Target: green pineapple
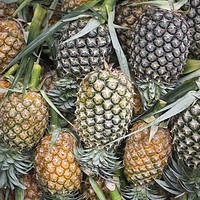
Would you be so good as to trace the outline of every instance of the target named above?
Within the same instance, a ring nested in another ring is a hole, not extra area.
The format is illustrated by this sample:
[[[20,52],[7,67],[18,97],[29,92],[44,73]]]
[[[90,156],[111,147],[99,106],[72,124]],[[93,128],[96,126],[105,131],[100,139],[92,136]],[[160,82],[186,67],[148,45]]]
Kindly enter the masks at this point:
[[[107,145],[110,142],[126,134],[133,112],[134,106],[134,88],[132,83],[126,75],[118,71],[113,71],[99,70],[90,73],[82,80],[78,94],[76,104],[76,109],[75,113],[76,117],[76,127],[77,133],[84,144],[84,149],[77,149],[76,156],[86,174],[102,174],[107,177],[114,168],[118,167],[119,163],[111,160],[115,159],[113,155],[115,150],[119,146],[120,142],[111,143]],[[107,166],[103,163],[106,162]]]
[[[111,43],[111,39],[109,33],[107,25],[103,24],[99,26],[85,35],[79,38],[69,42],[64,41],[81,31],[85,27],[88,22],[88,19],[80,19],[66,23],[66,27],[63,31],[62,36],[59,42],[57,52],[58,68],[61,72],[64,77],[69,76],[74,76],[80,78],[84,77],[89,72],[100,69],[104,69],[104,58],[106,62],[108,62],[113,48]]]
[[[173,135],[174,139],[174,146],[176,151],[178,155],[178,158],[184,160],[187,166],[193,168],[199,168],[200,164],[200,155],[199,150],[200,152],[200,125],[199,127],[200,121],[200,100],[196,98],[196,102],[195,100],[192,105],[191,105],[183,111],[174,117],[172,119],[172,124],[171,131]]]
[[[134,28],[133,33],[133,37],[131,45],[131,69],[135,75],[138,85],[139,89],[142,94],[145,106],[147,108],[152,106],[156,100],[160,99],[160,97],[168,92],[168,91],[173,89],[177,81],[181,76],[183,71],[183,67],[186,61],[188,54],[188,50],[190,42],[189,32],[189,28],[187,22],[180,13],[176,12],[177,4],[174,4],[175,10],[166,9],[162,9],[153,7],[144,12],[136,22]],[[169,5],[166,1],[166,6]]]
[[[183,10],[188,11],[185,16],[185,18],[189,26],[190,33],[191,37],[191,43],[189,47],[189,58],[196,59],[200,60],[200,28],[199,30],[200,23],[200,19],[199,21],[200,15],[199,11],[200,7],[200,1],[198,0],[190,0],[189,2],[188,0],[189,6],[184,6]],[[188,10],[189,8],[189,12]]]
[[[134,24],[136,21],[142,14],[147,8],[148,7],[144,5],[138,6],[131,6],[132,3],[144,2],[147,0],[141,0],[143,1],[137,0],[131,0],[127,2],[129,3],[124,3],[123,1],[118,3],[116,7],[115,22],[115,24],[128,28],[129,29],[123,29],[121,28],[117,29],[117,33],[122,47],[128,58],[129,58],[130,55],[131,45],[132,34],[134,29]]]

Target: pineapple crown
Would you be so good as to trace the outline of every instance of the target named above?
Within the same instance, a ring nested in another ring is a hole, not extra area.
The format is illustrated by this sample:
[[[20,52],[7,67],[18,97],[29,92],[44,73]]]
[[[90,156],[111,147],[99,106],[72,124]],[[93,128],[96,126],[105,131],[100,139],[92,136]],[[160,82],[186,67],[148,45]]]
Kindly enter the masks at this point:
[[[26,189],[26,187],[21,183],[20,178],[25,174],[26,174],[32,169],[33,165],[33,160],[30,158],[32,158],[29,152],[26,153],[18,151],[12,148],[4,146],[4,144],[1,144],[0,147],[0,178],[1,176],[0,188],[4,188],[7,190],[12,190],[18,187],[22,189]]]
[[[138,200],[164,200],[166,199],[163,195],[159,194],[159,192],[157,188],[153,186],[149,187],[139,187],[141,186],[136,187],[130,186],[126,186],[126,187],[121,189],[123,197],[127,200],[133,200],[131,199]]]
[[[105,179],[107,179],[109,180],[111,176],[114,176],[114,171],[118,170],[118,169],[122,168],[121,163],[121,161],[115,156],[114,155],[114,151],[112,150],[108,151],[104,150],[99,150],[94,148],[90,148],[84,149],[84,148],[80,146],[81,147],[75,147],[74,149],[74,153],[76,158],[80,164],[81,167],[84,172],[89,176],[99,175],[100,176]]]
[[[200,197],[200,189],[199,191],[200,183],[200,170],[199,168],[193,169],[189,168],[185,165],[184,161],[178,159],[177,156],[174,156],[166,169],[164,169],[163,174],[163,179],[165,180],[159,180],[155,179],[155,180],[162,188],[171,193],[177,196],[176,197],[176,198],[181,197],[183,197],[183,199],[199,199]]]
[[[55,89],[53,90],[49,90],[49,92],[47,94],[50,99],[58,109],[64,112],[73,112],[75,107],[76,95],[76,94],[78,91],[78,85],[76,81],[72,78],[64,78],[57,81],[55,83]]]

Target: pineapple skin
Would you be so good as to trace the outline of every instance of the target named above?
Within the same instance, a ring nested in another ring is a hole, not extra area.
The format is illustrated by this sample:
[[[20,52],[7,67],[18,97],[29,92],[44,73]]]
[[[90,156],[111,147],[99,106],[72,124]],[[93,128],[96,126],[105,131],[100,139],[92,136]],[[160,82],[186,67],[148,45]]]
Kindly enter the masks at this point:
[[[18,150],[25,150],[23,149],[29,150],[35,146],[39,141],[42,137],[47,126],[48,120],[48,107],[46,102],[43,98],[40,93],[34,92],[26,92],[23,98],[21,93],[17,93],[13,92],[9,96],[4,103],[0,108],[0,136],[5,144]]]
[[[91,31],[87,34],[79,38],[69,42],[63,42],[77,33],[81,31],[86,25],[88,21],[87,19],[80,19],[67,23],[67,28],[63,30],[63,34],[59,42],[57,53],[58,68],[63,76],[63,77],[72,76],[82,78],[88,73],[95,70],[100,69],[104,69],[104,58],[107,63],[109,61],[111,53],[113,49],[107,25],[103,24],[99,26],[95,29]]]
[[[178,155],[179,159],[184,160],[187,166],[190,167],[198,168],[200,165],[200,152],[199,154],[200,148],[200,100],[196,100],[194,103],[185,110],[174,117],[173,117],[171,121],[172,123],[172,129],[171,131],[173,135],[173,141],[175,149]]]
[[[0,17],[3,17],[12,16],[17,8],[17,3],[13,3],[9,4],[5,3],[0,3]]]
[[[40,189],[37,182],[35,177],[35,173],[34,170],[31,170],[28,174],[24,175],[23,180],[24,181],[24,185],[26,188],[24,191],[24,200],[40,200],[39,196],[42,196],[42,190],[40,190]]]
[[[25,44],[25,43],[22,31],[18,23],[15,21],[11,19],[0,18],[0,74],[2,74],[2,73],[5,68],[18,54],[24,48]]]
[[[137,0],[132,0],[127,3],[128,4],[122,5],[121,3],[117,4],[116,9],[115,20],[115,24],[116,24],[130,29],[124,29],[118,28],[117,31],[117,35],[118,35],[121,46],[125,54],[129,57],[130,57],[130,53],[132,36],[135,22],[142,14],[147,8],[148,7],[144,5],[136,6],[130,6],[130,4],[135,3],[141,2],[145,2],[147,0],[141,0],[143,1]]]
[[[135,186],[143,185],[147,186],[153,183],[155,178],[159,179],[162,175],[162,171],[168,162],[168,158],[171,156],[172,146],[171,138],[170,133],[168,129],[161,128],[159,127],[156,133],[150,142],[149,141],[150,133],[150,129],[148,128],[144,130],[134,134],[130,136],[126,139],[126,145],[125,145],[123,161],[125,167],[124,172],[129,182],[131,182]],[[133,125],[129,132],[133,132],[143,127],[148,124],[143,121],[137,123]]]
[[[171,84],[176,82],[182,74],[183,68],[187,58],[190,41],[189,30],[188,25],[186,21],[181,14],[173,11],[169,11],[162,9],[152,8],[143,13],[141,17],[137,21],[134,26],[133,37],[131,45],[131,67],[136,77],[136,79],[140,80],[162,82]]]
[[[112,72],[108,72],[105,70],[98,70],[91,73],[85,76],[80,85],[80,88],[77,96],[76,107],[75,116],[76,114],[76,128],[81,140],[84,142],[87,147],[100,149],[104,148],[108,149],[113,147],[116,148],[119,144],[118,142],[104,147],[104,145],[126,134],[133,112],[134,106],[134,90],[132,83],[127,76],[120,72],[116,71]]]
[[[200,1],[198,0],[190,0],[190,8],[186,15],[185,14],[185,18],[189,26],[190,33],[191,37],[191,43],[189,49],[189,58],[196,59],[200,59],[200,23],[200,11],[199,13],[200,7]],[[188,8],[186,5],[184,10],[188,10]]]
[[[79,189],[82,179],[82,174],[77,161],[76,161],[73,150],[74,146],[76,143],[75,139],[67,132],[62,130],[59,134],[58,138],[49,152],[48,151],[49,145],[50,145],[51,135],[47,135],[41,140],[36,149],[35,154],[34,164],[36,173],[36,179],[43,190],[52,194],[59,194],[70,193],[74,192]]]

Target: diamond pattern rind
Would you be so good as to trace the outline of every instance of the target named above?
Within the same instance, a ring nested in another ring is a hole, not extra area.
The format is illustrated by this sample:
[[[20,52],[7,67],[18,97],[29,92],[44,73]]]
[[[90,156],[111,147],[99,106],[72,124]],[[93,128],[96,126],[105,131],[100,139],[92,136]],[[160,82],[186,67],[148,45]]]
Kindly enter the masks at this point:
[[[174,136],[174,142],[175,148],[178,154],[179,158],[184,160],[186,164],[190,167],[194,167],[194,166],[198,167],[200,164],[200,100],[196,100],[194,104],[193,104],[184,111],[179,114],[172,119],[173,126],[172,127],[172,132]]]
[[[187,23],[181,14],[170,11],[152,8],[143,13],[140,17],[135,24],[134,28],[133,37],[131,45],[131,59],[132,69],[137,79],[143,79],[147,81],[153,80],[159,82],[174,83],[179,78],[182,73],[184,64],[187,58],[189,44],[190,42],[189,31]]]
[[[171,154],[172,146],[171,141],[171,137],[169,133],[169,130],[159,127],[156,133],[149,143],[150,130],[149,128],[132,135],[127,138],[124,152],[124,156],[123,160],[125,168],[125,173],[128,179],[132,184],[136,186],[141,185],[148,185],[152,183],[154,178],[159,178],[162,176],[162,172],[164,168],[168,161],[168,159]],[[140,122],[133,125],[129,132],[133,132],[148,124],[144,122]]]
[[[129,79],[125,75],[120,72],[111,72],[100,70],[98,71],[92,72],[89,74],[82,80],[78,94],[76,105],[76,122],[77,132],[84,143],[88,147],[102,148],[103,145],[116,139],[121,136],[125,135],[133,112],[134,106],[134,89],[132,84]],[[88,93],[88,91],[92,91],[96,94],[91,97]],[[112,144],[106,148],[116,147],[116,144]]]
[[[73,76],[84,77],[88,73],[95,70],[100,69],[104,69],[104,58],[107,63],[109,61],[112,50],[111,38],[110,37],[107,25],[104,24],[95,29],[91,31],[87,34],[79,38],[72,41],[63,43],[67,39],[81,31],[86,25],[88,21],[83,19],[78,20],[67,23],[67,28],[63,31],[63,35],[59,42],[57,54],[58,65],[58,69],[60,69],[63,76]]]

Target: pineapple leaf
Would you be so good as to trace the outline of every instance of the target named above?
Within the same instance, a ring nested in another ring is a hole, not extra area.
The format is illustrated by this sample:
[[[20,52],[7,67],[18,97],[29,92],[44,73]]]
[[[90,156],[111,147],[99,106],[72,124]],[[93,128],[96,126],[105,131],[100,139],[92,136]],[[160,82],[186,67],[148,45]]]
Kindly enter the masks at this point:
[[[150,129],[150,132],[149,143],[153,137],[156,133],[158,129],[158,126],[154,125],[152,125]]]
[[[48,155],[51,149],[55,143],[60,133],[61,128],[56,128],[50,131],[51,139],[48,151],[48,153],[47,153]]]
[[[99,199],[100,200],[106,200],[106,198],[102,190],[93,178],[90,176],[89,179],[89,181],[92,187]]]
[[[68,39],[62,42],[64,43],[69,42],[73,40],[77,39],[85,35],[91,31],[95,29],[101,24],[100,21],[94,18],[91,18],[88,22],[86,26],[79,32]]]
[[[52,108],[65,120],[73,127],[74,125],[63,116],[62,114],[52,102],[49,98],[45,92],[46,91],[40,90],[41,94],[43,97],[51,107]]]
[[[125,55],[122,49],[118,39],[117,36],[114,26],[114,22],[113,24],[114,18],[114,11],[113,11],[109,13],[108,20],[108,26],[112,42],[114,48],[117,55],[120,66],[121,69],[123,73],[129,77],[131,80],[131,77],[129,69],[127,60]]]
[[[154,179],[162,188],[171,193],[171,194],[180,195],[180,192],[177,191],[170,188],[169,187],[165,182],[165,181],[160,180],[158,179]]]
[[[197,70],[200,69],[200,60],[188,59],[187,58],[186,65],[185,64],[184,69],[183,74],[187,74]]]

